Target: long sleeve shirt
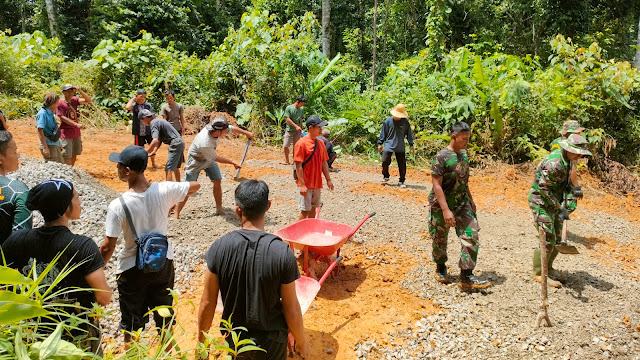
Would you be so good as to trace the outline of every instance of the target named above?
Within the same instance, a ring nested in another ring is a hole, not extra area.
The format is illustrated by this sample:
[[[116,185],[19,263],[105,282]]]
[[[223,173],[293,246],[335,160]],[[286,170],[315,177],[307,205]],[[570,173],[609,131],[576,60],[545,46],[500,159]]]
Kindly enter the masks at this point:
[[[410,147],[413,147],[414,142],[410,124],[406,118],[402,118],[398,120],[394,120],[393,117],[388,117],[384,122],[378,140],[378,145],[383,145],[383,151],[388,152],[405,152],[405,147],[404,138],[406,137]]]

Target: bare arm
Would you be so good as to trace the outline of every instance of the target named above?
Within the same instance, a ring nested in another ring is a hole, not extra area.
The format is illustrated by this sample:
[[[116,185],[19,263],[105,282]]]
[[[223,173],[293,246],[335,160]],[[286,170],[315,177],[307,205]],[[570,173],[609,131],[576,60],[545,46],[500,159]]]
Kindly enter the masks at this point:
[[[9,130],[9,127],[5,117],[1,114],[0,115],[0,121],[5,130]]]
[[[254,138],[254,134],[250,132],[245,130],[238,127],[234,127],[232,131],[234,133],[238,133],[244,135],[249,139],[253,140]]]
[[[155,155],[155,153],[157,150],[161,145],[159,138],[153,138],[152,142],[151,142],[149,147],[147,150],[148,154],[151,156]]]
[[[448,206],[444,192],[442,188],[442,181],[444,177],[432,174],[432,184],[433,190],[439,205],[443,212],[444,219],[447,226],[451,227],[455,227],[455,218],[452,213]]]
[[[90,96],[84,92],[81,88],[77,87],[75,89],[79,92],[82,98],[80,99],[79,100],[79,104],[87,104],[92,103],[92,100]]]
[[[133,96],[135,97],[131,98],[125,106],[124,109],[128,111],[133,111],[133,104],[137,98],[137,96]]]
[[[205,339],[205,335],[209,330],[215,314],[219,289],[219,283],[217,275],[212,273],[208,268],[205,272],[204,287],[198,313],[198,340],[201,344]]]
[[[322,164],[322,171],[327,182],[327,186],[329,189],[330,190],[334,190],[334,187],[331,180],[330,176],[329,167],[327,161],[324,161]]]
[[[299,190],[301,195],[306,196],[308,190],[305,183],[304,176],[304,171],[302,167],[302,163],[300,162],[295,162],[296,171],[298,179],[299,185]]]
[[[112,296],[111,290],[106,281],[104,270],[104,268],[101,268],[85,276],[85,279],[90,287],[100,291],[94,291],[95,296],[98,303],[102,306],[108,305],[111,300]]]
[[[189,184],[190,186],[188,191],[187,196],[193,195],[195,193],[199,190],[201,186],[200,185],[197,181],[193,181],[189,182]]]
[[[42,150],[45,157],[47,158],[50,156],[50,152],[46,142],[43,128],[39,128],[37,129],[40,142],[43,148]]]
[[[296,294],[295,281],[288,284],[280,284],[280,290],[282,299],[282,303],[285,319],[288,326],[289,330],[294,337],[303,358],[310,356],[309,355],[309,346],[304,335],[304,330],[302,314],[299,302]]]
[[[111,237],[105,236],[105,238],[103,242],[100,247],[100,252],[102,256],[105,263],[106,264],[109,262],[116,247],[117,239],[117,237]]]
[[[67,117],[62,115],[58,115],[61,121],[62,122],[74,127],[79,128],[83,128],[83,126],[79,123],[72,120]]]
[[[229,159],[222,157],[218,156],[215,160],[216,162],[221,163],[234,165],[234,166],[236,169],[241,167],[240,165]]]

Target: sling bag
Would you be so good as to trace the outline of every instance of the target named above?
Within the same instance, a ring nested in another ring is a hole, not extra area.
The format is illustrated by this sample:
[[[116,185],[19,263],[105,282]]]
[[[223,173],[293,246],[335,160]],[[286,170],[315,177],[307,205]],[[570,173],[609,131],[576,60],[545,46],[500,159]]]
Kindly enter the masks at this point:
[[[121,196],[119,199],[123,207],[127,220],[132,232],[137,247],[136,260],[136,267],[146,273],[150,273],[157,272],[163,269],[166,263],[166,259],[168,250],[168,239],[166,235],[155,233],[146,234],[139,238],[138,238],[128,207]]]
[[[309,157],[305,159],[301,166],[302,166],[303,169],[305,165],[310,161],[314,154],[317,147],[317,143],[318,139],[316,138],[315,137],[314,147]],[[294,165],[293,173],[293,177],[297,182],[298,178],[296,168]]]

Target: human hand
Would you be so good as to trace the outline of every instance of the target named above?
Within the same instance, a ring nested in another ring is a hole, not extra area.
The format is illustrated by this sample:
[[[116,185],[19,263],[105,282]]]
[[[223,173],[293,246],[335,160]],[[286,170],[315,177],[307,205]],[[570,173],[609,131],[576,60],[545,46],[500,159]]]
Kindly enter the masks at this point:
[[[382,151],[382,146],[380,145],[379,144],[377,148],[379,153],[383,152]]]
[[[332,191],[334,190],[334,186],[331,180],[327,180],[327,185],[328,189]]]
[[[296,130],[300,132],[302,132],[302,128],[300,126],[296,125]]]
[[[563,207],[564,208],[560,209],[558,217],[560,221],[569,220],[570,220],[569,210]]]
[[[296,349],[299,354],[303,359],[311,357],[310,356],[310,347],[308,343],[306,341],[302,343],[298,342],[296,344]]]
[[[76,127],[80,129],[85,129],[85,125],[80,123],[76,123]]]
[[[43,154],[45,158],[49,158],[50,156],[50,151],[47,145],[45,144],[43,147]]]
[[[236,163],[233,163],[233,167],[234,165],[235,169],[238,169],[242,167],[242,166]]]
[[[308,188],[306,186],[302,185],[299,188],[300,195],[305,196],[306,196],[308,192]]]
[[[445,224],[449,227],[455,227],[456,224],[455,217],[452,211],[448,209],[443,211],[443,215],[445,222]]]
[[[82,90],[79,86],[75,86],[74,89],[79,92],[82,92]]]
[[[248,138],[248,139],[253,141],[254,139],[254,134],[252,133],[247,133],[246,137]]]

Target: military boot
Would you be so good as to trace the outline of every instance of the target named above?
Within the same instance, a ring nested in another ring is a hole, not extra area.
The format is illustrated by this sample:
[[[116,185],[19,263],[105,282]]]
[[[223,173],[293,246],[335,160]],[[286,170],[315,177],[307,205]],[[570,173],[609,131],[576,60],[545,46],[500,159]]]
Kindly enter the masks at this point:
[[[439,282],[445,284],[449,283],[450,280],[448,275],[447,270],[446,264],[436,264],[437,266],[435,274],[435,279]]]
[[[472,270],[461,270],[460,281],[458,285],[462,289],[466,291],[474,289],[484,289],[492,286],[491,282],[487,280],[481,280],[477,278],[472,274]]]
[[[541,255],[539,249],[534,249],[533,266],[533,277],[536,282],[541,283]],[[558,272],[552,269],[549,264],[548,273],[549,271],[547,282],[548,285],[555,288],[561,288],[562,284],[559,281],[553,280],[551,275],[553,270],[553,273],[557,274]],[[549,259],[552,263],[558,253],[557,250],[554,249],[549,257]]]

